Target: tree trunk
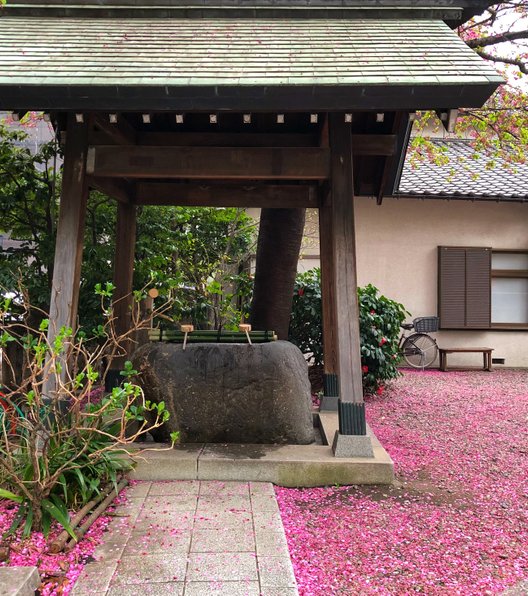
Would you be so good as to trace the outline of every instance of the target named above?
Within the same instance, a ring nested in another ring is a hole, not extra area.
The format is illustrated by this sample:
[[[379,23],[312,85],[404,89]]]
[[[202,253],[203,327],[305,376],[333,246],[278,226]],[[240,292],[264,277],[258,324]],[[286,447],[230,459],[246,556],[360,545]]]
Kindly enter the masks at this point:
[[[25,352],[22,346],[17,342],[9,342],[3,350],[2,357],[1,384],[9,390],[7,391],[14,391],[19,387],[24,377],[26,363],[25,356]]]
[[[305,221],[305,209],[282,209],[266,208],[261,213],[256,261],[256,269],[250,321],[255,330],[274,330],[280,339],[287,339],[292,305],[293,291]]]

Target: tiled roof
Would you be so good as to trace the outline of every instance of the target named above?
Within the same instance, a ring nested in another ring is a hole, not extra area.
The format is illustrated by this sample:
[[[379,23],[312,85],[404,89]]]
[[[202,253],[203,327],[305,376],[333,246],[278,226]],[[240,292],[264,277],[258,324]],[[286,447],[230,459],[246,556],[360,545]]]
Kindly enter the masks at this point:
[[[528,164],[511,164],[501,157],[490,157],[483,154],[475,156],[475,152],[468,141],[460,140],[431,140],[447,157],[447,164],[439,165],[426,159],[413,166],[410,159],[406,159],[397,195],[433,196],[459,198],[518,200],[528,200]]]
[[[1,18],[0,23],[0,84],[97,84],[218,85],[285,85],[344,84],[365,85],[382,83],[400,85],[498,82],[502,80],[493,68],[465,45],[445,24],[439,21],[398,21],[362,20],[349,21],[209,20],[172,19],[166,20]]]
[[[349,89],[375,108],[376,92],[369,98],[370,89],[398,87],[398,92],[411,107],[420,93],[427,93],[428,103],[446,101],[437,94],[444,87],[457,105],[482,102],[502,80],[493,67],[474,52],[441,20],[382,20],[186,19],[27,18],[29,17],[0,17],[0,97],[22,96],[24,91],[38,88],[41,95],[49,88],[63,91],[63,96],[86,97],[86,89],[106,88],[104,97],[135,97],[130,88],[156,89],[170,107],[170,97],[205,97],[205,89],[212,89],[218,101],[234,87],[260,90],[258,96],[288,89],[302,89],[307,102],[322,88]]]

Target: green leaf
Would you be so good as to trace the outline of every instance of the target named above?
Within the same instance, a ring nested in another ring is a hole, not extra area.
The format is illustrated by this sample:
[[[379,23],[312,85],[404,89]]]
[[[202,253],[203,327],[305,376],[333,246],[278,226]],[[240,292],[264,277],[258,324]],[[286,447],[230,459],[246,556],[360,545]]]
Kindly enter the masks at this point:
[[[138,374],[138,371],[133,368],[132,362],[128,361],[127,360],[124,364],[124,368],[120,373],[121,376],[128,377],[134,376]]]
[[[7,490],[3,489],[0,488],[0,498],[1,498],[13,501],[18,503],[22,503],[24,500],[24,498],[13,493]]]
[[[60,503],[64,506],[59,508],[56,503],[56,498],[54,503],[47,499],[43,499],[42,504],[42,508],[49,513],[51,517],[57,521],[67,532],[76,542],[77,538],[71,526],[68,513],[63,503]]]
[[[49,534],[50,529],[51,525],[51,517],[48,511],[44,509],[42,512],[42,523],[43,533],[46,538]]]
[[[88,498],[89,494],[88,488],[84,476],[79,468],[76,468],[71,471],[76,475],[83,499],[86,502]]]
[[[28,509],[24,526],[22,534],[24,538],[26,538],[30,535],[33,523],[33,516],[34,518],[33,507],[30,505],[28,505]]]
[[[9,528],[6,533],[8,534],[12,534],[15,532],[26,515],[28,510],[28,506],[26,502],[20,506]]]
[[[66,502],[68,501],[68,490],[66,478],[64,474],[61,474],[58,480],[58,484],[62,486],[65,503]],[[75,470],[78,471],[78,469]]]

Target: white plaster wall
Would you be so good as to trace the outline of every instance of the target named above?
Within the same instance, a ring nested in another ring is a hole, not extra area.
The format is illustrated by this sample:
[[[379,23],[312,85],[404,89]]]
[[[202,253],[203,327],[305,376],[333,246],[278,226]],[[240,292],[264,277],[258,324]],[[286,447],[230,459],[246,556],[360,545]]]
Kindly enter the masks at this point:
[[[493,203],[458,201],[401,199],[384,198],[382,206],[377,206],[374,199],[359,197],[355,199],[357,251],[358,255],[358,285],[372,283],[385,295],[402,303],[412,314],[411,318],[437,314],[437,247],[441,245],[490,247],[494,249],[528,249],[528,205],[512,203]],[[494,347],[493,356],[505,358],[505,367],[528,367],[528,332],[500,331],[462,331],[442,331],[435,334],[441,347]],[[307,234],[297,270],[303,271],[319,265],[319,250],[317,234],[317,210],[309,210],[307,217]],[[482,357],[475,354],[449,356],[449,363],[465,365],[481,365]],[[249,210],[251,215],[258,220],[259,210]]]
[[[441,245],[490,247],[494,249],[528,249],[528,205],[508,203],[491,203],[441,200],[387,199],[378,207],[372,199],[356,198],[356,237],[358,256],[358,285],[373,283],[386,295],[403,303],[414,317],[437,314],[437,247]],[[441,331],[436,334],[440,346],[451,347],[488,346],[494,348],[493,356],[506,358],[505,366],[528,367],[528,332],[498,331]],[[481,357],[477,355],[451,355],[448,360],[454,364],[481,364]]]

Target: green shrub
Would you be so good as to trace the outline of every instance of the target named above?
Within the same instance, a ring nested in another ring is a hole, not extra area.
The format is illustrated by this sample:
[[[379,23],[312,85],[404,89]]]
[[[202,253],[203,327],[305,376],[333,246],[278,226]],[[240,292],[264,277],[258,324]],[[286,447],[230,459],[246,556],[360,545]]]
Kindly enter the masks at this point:
[[[380,295],[377,288],[370,284],[362,288],[358,288],[360,329],[361,354],[364,392],[368,394],[380,390],[387,381],[396,378],[399,374],[397,367],[400,357],[398,346],[402,323],[408,314],[402,304]]]
[[[23,535],[27,535],[33,530],[42,530],[46,536],[54,519],[74,537],[70,524],[69,511],[85,504],[108,483],[116,485],[118,472],[131,468],[131,453],[126,449],[142,435],[164,423],[169,417],[163,402],[155,404],[146,400],[140,387],[131,380],[137,373],[129,362],[125,362],[122,384],[105,395],[100,387],[104,382],[105,370],[98,372],[104,357],[111,362],[113,356],[122,354],[127,335],[116,336],[111,304],[113,286],[108,283],[104,289],[100,284],[96,290],[101,300],[104,323],[97,330],[99,342],[91,342],[80,332],[75,334],[71,328],[62,327],[50,342],[48,335],[49,320],[43,319],[38,328],[29,327],[22,317],[13,316],[9,298],[0,303],[0,348],[5,348],[8,343],[15,342],[24,350],[24,369],[21,382],[3,390],[0,417],[0,499],[8,499],[20,505],[10,530],[11,534],[21,526]],[[142,326],[134,316],[134,322],[130,334]],[[176,441],[178,437],[174,433],[171,440]],[[134,312],[140,311],[136,303]]]
[[[323,364],[323,347],[320,271],[317,267],[297,276],[295,282],[289,333],[289,340],[300,348],[302,352],[310,355],[310,363],[317,366]]]
[[[379,294],[379,290],[370,284],[362,288],[358,288],[358,294],[360,314],[360,332],[363,388],[366,395],[380,390],[386,382],[398,376],[397,366],[399,359],[398,343],[401,330],[400,326],[408,313],[402,305]],[[300,348],[303,353],[308,356],[311,364],[318,365],[323,364],[322,328],[320,270],[316,268],[297,276],[295,285],[289,339]]]

